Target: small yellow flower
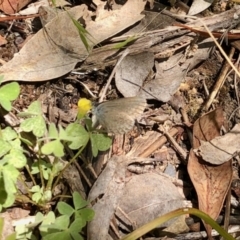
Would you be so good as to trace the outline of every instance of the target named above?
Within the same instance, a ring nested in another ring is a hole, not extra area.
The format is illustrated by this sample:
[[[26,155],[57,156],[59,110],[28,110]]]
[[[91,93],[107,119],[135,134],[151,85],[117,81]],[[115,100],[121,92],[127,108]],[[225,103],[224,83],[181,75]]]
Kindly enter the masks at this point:
[[[77,115],[78,119],[79,119],[83,118],[89,111],[92,107],[92,102],[89,100],[85,98],[81,98],[78,102],[78,117]]]

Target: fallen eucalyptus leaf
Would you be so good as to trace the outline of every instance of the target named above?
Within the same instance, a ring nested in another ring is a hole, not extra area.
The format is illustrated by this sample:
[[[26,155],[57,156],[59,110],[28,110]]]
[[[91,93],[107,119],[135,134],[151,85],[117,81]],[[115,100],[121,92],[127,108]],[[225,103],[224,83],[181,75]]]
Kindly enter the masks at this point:
[[[237,124],[231,131],[226,134],[222,136],[217,137],[212,140],[208,142],[204,141],[201,141],[201,146],[197,149],[195,149],[195,152],[201,156],[206,162],[217,165],[222,164],[230,160],[233,156],[233,155],[239,151],[240,141],[240,124]]]
[[[123,95],[125,97],[131,97],[136,96],[139,91],[143,85],[145,79],[146,79],[154,65],[154,54],[149,52],[145,52],[135,55],[129,55],[125,57],[117,68],[115,76],[115,80],[117,88]]]
[[[223,205],[225,198],[230,186],[232,179],[233,170],[232,169],[232,162],[228,161],[220,165],[212,165],[205,161],[203,161],[201,157],[197,156],[191,148],[189,157],[187,169],[198,196],[199,209],[206,213],[215,220],[218,217]],[[224,111],[220,108],[206,114],[200,118],[194,123],[193,130],[193,148],[199,148],[201,141],[209,141],[213,139],[220,134],[221,127],[226,125],[224,119],[223,112]],[[211,226],[203,222],[209,237],[211,234]]]
[[[12,80],[27,81],[33,82],[36,81],[45,81],[59,77],[71,71],[78,62],[82,62],[89,54],[79,36],[79,32],[69,16],[68,13],[75,19],[84,18],[86,25],[86,30],[91,37],[88,40],[89,49],[106,39],[116,34],[126,28],[132,25],[144,17],[141,13],[143,10],[146,3],[144,0],[132,0],[129,1],[119,9],[110,12],[105,10],[103,5],[99,4],[98,8],[97,15],[94,21],[91,18],[91,12],[88,11],[86,5],[77,6],[71,9],[67,12],[58,13],[56,17],[52,21],[48,23],[23,46],[19,53],[15,54],[13,59],[0,68],[0,74],[4,73],[4,78],[3,82]]]

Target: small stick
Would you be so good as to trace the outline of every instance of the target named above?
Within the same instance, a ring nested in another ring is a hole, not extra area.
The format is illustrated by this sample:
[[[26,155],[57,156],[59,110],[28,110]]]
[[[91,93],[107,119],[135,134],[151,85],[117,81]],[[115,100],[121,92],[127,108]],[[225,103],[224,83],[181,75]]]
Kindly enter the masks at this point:
[[[164,14],[171,17],[184,22],[186,23],[190,21],[188,19],[187,20],[188,16],[182,16],[178,14],[175,14],[165,9],[161,12]]]
[[[102,102],[106,94],[108,88],[113,78],[118,66],[119,66],[122,61],[129,53],[129,49],[126,49],[122,54],[122,55],[115,66],[110,76],[104,89],[99,100],[99,102]]]
[[[186,129],[187,133],[191,146],[193,145],[193,135],[191,130],[189,129],[193,126],[192,123],[190,123],[187,113],[185,108],[180,108],[180,112],[182,115],[185,126],[186,124]]]
[[[191,31],[196,33],[204,37],[209,37],[209,35],[207,31],[203,30],[202,31],[200,27],[199,29],[197,28],[190,27],[188,26],[183,24],[175,23],[174,26],[177,26],[185,28],[190,30]],[[235,40],[239,39],[240,35],[238,34],[232,34],[228,32],[223,33],[221,32],[211,32],[212,34],[215,38],[219,38],[223,36],[224,36],[224,33],[228,39],[237,39]],[[223,42],[223,39],[222,40]]]
[[[220,89],[223,85],[226,79],[227,72],[228,72],[230,68],[230,64],[229,66],[228,62],[225,62],[218,79],[217,82],[216,82],[212,92],[211,93],[204,107],[205,110],[207,111],[210,107],[213,101]],[[233,46],[230,51],[229,56],[230,60],[232,58],[235,51],[235,49]]]
[[[156,141],[152,144],[146,149],[142,152],[137,154],[138,157],[142,157],[145,158],[149,156],[155,151],[164,145],[167,141],[168,140],[166,136],[162,135],[161,135],[158,133],[160,136],[158,136],[156,137],[157,141]],[[179,132],[177,128],[173,127],[173,128],[169,130],[169,133],[171,136],[175,136]],[[132,154],[131,150],[127,155]],[[156,132],[155,134],[151,136],[154,137],[156,136]]]
[[[238,79],[235,73],[234,78],[234,84],[236,96],[238,105],[238,107],[240,103],[239,99],[238,86]],[[237,60],[236,65],[239,66],[240,59],[240,55],[239,55]]]
[[[200,82],[202,82],[205,92],[206,96],[209,97],[209,91],[206,85],[206,83],[204,79]]]
[[[38,14],[32,14],[24,16],[22,15],[18,15],[10,16],[0,17],[0,22],[10,21],[15,20],[22,19],[26,19],[30,18],[39,17],[43,16],[43,14],[36,13]]]
[[[82,176],[86,182],[88,186],[88,187],[92,187],[92,184],[88,178],[79,164],[75,161],[74,164]]]
[[[118,209],[129,222],[129,224],[130,222],[133,229],[134,230],[137,228],[136,223],[130,219],[130,218],[126,212],[122,210],[123,209],[118,206]]]
[[[113,222],[112,220],[110,223],[110,225],[113,231],[116,235],[118,238],[119,239],[121,239],[121,237],[118,230],[117,229],[114,223]]]
[[[238,106],[231,114],[228,120],[229,121],[230,121],[236,112],[236,111],[240,109],[240,106]]]
[[[169,140],[175,148],[181,157],[183,161],[184,164],[187,164],[187,154],[179,145],[176,141],[165,129],[161,124],[159,127],[159,130],[163,132],[163,133]]]

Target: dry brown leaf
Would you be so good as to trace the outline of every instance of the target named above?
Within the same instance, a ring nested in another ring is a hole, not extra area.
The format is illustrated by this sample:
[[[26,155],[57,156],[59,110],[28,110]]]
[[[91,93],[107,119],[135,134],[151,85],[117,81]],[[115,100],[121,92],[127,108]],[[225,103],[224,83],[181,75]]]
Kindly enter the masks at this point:
[[[114,214],[119,206],[129,217],[127,220],[118,210],[117,214],[122,220],[128,222],[129,218],[135,222],[136,226],[140,226],[155,218],[160,215],[181,207],[185,207],[185,199],[180,194],[177,187],[171,182],[170,178],[165,176],[164,174],[148,173],[127,177],[127,168],[128,164],[136,163],[145,161],[147,159],[139,158],[132,158],[124,156],[114,156],[108,161],[107,165],[94,184],[90,192],[88,199],[89,202],[94,202],[93,208],[95,212],[95,217],[88,225],[88,239],[101,240],[107,239],[109,226]],[[100,197],[100,198],[97,202],[93,201]],[[169,222],[163,226],[169,226]],[[118,223],[123,227],[120,222]],[[181,231],[179,226],[178,230]]]
[[[0,35],[0,46],[1,46],[7,43],[7,42],[6,38]]]
[[[51,9],[49,8],[54,9],[49,6],[49,2],[46,0],[39,0],[37,1],[32,3],[27,6],[27,8],[22,9],[24,10],[19,11],[20,16],[21,15],[26,15],[35,14],[39,13],[41,16],[41,13],[39,12],[39,8],[44,6],[45,7],[49,7],[47,8]],[[56,10],[55,11],[56,13]]]
[[[142,53],[134,55],[129,55],[125,57],[117,68],[115,76],[115,80],[117,88],[122,94],[125,97],[131,97],[136,96],[139,91],[143,85],[143,83],[146,78],[149,74],[154,65],[154,54],[149,52],[142,52]]]
[[[13,59],[0,68],[0,74],[4,75],[4,81],[14,80],[31,81],[43,81],[62,76],[74,68],[75,64],[87,57],[88,53],[80,39],[78,31],[72,22],[66,11],[59,14],[41,30],[30,39],[22,48],[19,53],[15,54]],[[70,9],[69,12],[73,18],[77,19],[82,16],[87,12],[87,8],[84,4]]]
[[[209,47],[212,46],[212,39],[205,39],[199,43],[199,48],[195,51],[193,56],[189,57],[185,56],[185,53],[181,52],[171,56],[165,61],[160,60],[155,62],[155,66],[157,71],[155,79],[152,79],[145,84],[141,94],[143,94],[146,99],[157,99],[164,102],[168,102],[176,92],[180,85],[184,79],[186,73],[186,69],[190,70],[202,61],[208,58],[209,54]]]
[[[213,140],[209,142],[201,141],[201,145],[197,150],[196,148],[196,153],[209,163],[218,165],[226,162],[230,160],[233,156],[233,155],[239,151],[240,141],[240,124],[237,124],[231,131],[224,135],[219,137],[214,138]]]
[[[119,199],[121,196],[124,188],[125,182],[126,160],[127,160],[124,156],[120,157],[115,156],[108,160],[107,165],[100,175],[97,180],[94,184],[90,192],[88,197],[88,201],[91,202],[101,196],[101,199],[94,204],[92,208],[95,212],[95,216],[93,220],[88,224],[88,240],[103,240],[107,239],[109,226],[114,213],[117,207]]]
[[[139,21],[145,16],[140,13],[144,10],[144,9],[146,2],[147,1],[141,0],[130,0],[132,1],[127,1],[120,9],[111,11],[106,11],[105,6],[105,2],[101,1],[101,4],[98,5],[97,10],[97,17],[95,21],[90,22],[87,26],[87,30],[100,42],[115,35],[117,33],[118,33]]]
[[[13,59],[0,68],[0,74],[4,75],[4,79],[3,82],[12,80],[27,81],[45,81],[59,77],[67,73],[73,69],[77,63],[83,61],[89,54],[86,49],[79,36],[78,30],[72,22],[67,12],[59,13],[52,21],[45,25],[45,28],[41,30],[23,47],[19,53],[15,54]],[[86,5],[76,6],[68,11],[75,20],[83,17],[86,23],[86,29],[93,37],[87,42],[91,48],[104,40],[112,36],[140,20],[145,16],[140,14],[143,10],[146,3],[144,0],[130,0],[121,9],[112,11],[106,11],[102,6],[102,9],[98,9],[98,15],[94,21],[91,20],[91,17]]]
[[[214,1],[215,0],[194,0],[189,10],[188,14],[191,15],[195,15],[199,13],[200,13],[205,10],[209,7],[211,6]]]
[[[184,198],[180,194],[177,187],[173,184],[171,180],[164,174],[160,175],[156,173],[144,173],[146,174],[134,175],[129,178],[125,185],[124,191],[119,202],[119,207],[129,218],[125,218],[118,210],[117,214],[120,220],[120,223],[126,223],[120,226],[124,229],[124,225],[131,225],[128,219],[130,218],[133,224],[134,223],[136,228],[137,228],[149,222],[155,218],[177,209],[180,208],[185,207],[184,202]],[[168,227],[174,223],[176,219],[171,220],[161,225],[161,228]],[[181,228],[175,229],[175,233],[178,232],[178,233],[186,231],[186,224],[182,224]]]
[[[190,177],[198,195],[199,209],[210,215],[214,220],[218,217],[224,202],[227,193],[231,183],[232,177],[232,165],[231,160],[221,165],[213,165],[208,163],[204,161],[199,157],[191,150],[189,157],[188,166],[188,170]],[[194,123],[193,132],[193,148],[199,148],[201,140],[207,141],[211,140],[217,136],[219,136],[221,128],[224,124],[223,110],[219,108],[203,116]],[[204,223],[209,237],[211,236],[211,226]]]
[[[0,11],[1,9],[4,13],[9,14],[13,14],[19,11],[20,10],[29,3],[32,1],[30,0],[2,0],[0,6]]]
[[[147,83],[142,91],[142,94],[147,98],[153,99],[154,98],[164,102],[168,102],[179,87],[181,83],[184,78],[184,72],[182,68],[177,64],[171,65],[169,68],[169,61],[165,61],[160,63],[156,62],[155,66],[156,68],[156,75],[155,79],[152,80]]]

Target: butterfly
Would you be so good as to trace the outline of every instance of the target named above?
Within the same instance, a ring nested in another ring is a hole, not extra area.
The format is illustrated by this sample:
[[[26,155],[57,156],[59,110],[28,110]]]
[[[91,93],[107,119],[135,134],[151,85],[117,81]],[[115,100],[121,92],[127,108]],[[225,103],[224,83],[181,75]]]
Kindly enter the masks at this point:
[[[117,134],[122,134],[130,131],[133,127],[138,116],[140,116],[143,112],[146,107],[146,99],[140,96],[136,96],[134,97],[130,97],[124,98],[103,102],[94,106],[92,110],[93,117],[92,119],[94,128],[100,124],[107,132]]]

